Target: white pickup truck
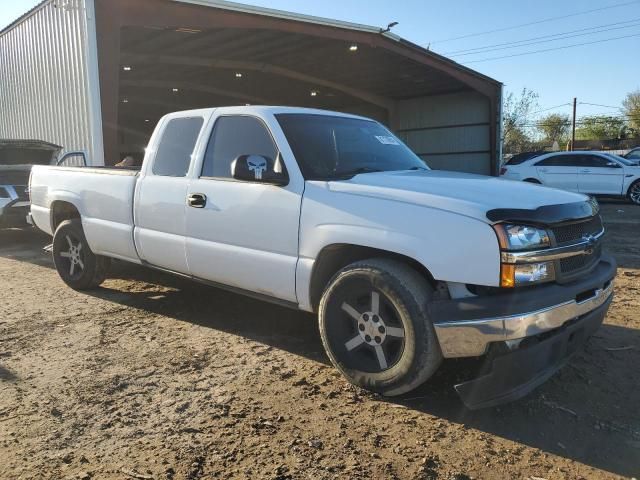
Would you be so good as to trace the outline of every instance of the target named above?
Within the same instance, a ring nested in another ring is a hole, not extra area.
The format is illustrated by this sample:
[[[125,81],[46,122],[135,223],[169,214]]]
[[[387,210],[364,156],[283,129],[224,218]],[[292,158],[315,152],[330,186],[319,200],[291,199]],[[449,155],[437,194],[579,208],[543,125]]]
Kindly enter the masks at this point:
[[[600,249],[603,229],[596,202],[584,195],[490,177],[431,170],[385,127],[369,119],[346,114],[298,108],[250,106],[196,110],[169,114],[161,119],[151,138],[141,170],[34,166],[30,181],[32,221],[53,236],[53,258],[60,276],[70,287],[81,290],[97,287],[107,275],[110,258],[137,263],[318,314],[321,338],[331,361],[351,383],[390,396],[408,392],[428,380],[445,358],[480,357],[481,375],[455,386],[468,408],[480,408],[519,398],[550,377],[602,322],[612,298],[616,263]]]

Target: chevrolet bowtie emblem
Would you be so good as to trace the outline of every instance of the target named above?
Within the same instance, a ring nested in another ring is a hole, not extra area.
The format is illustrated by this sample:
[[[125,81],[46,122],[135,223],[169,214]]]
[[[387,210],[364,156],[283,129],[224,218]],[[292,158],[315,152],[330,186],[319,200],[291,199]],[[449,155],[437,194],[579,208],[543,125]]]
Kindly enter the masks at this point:
[[[586,245],[584,250],[584,254],[586,255],[590,255],[594,253],[595,248],[597,240],[595,236],[594,236],[590,234],[583,236],[583,241],[586,241]]]

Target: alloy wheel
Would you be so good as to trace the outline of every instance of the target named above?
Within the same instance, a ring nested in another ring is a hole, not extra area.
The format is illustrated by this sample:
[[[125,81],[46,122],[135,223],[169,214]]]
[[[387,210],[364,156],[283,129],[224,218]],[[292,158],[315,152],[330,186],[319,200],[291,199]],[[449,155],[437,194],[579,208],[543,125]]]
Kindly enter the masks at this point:
[[[382,293],[374,289],[369,285],[365,286],[361,284],[358,288],[353,285],[337,304],[340,308],[334,311],[333,318],[328,326],[333,340],[333,350],[343,363],[349,368],[369,373],[378,373],[388,370],[398,363],[404,350],[405,336],[405,328],[399,315],[392,302]]]
[[[636,204],[640,205],[640,182],[638,182],[633,185],[632,186],[629,192],[629,196],[632,202]]]
[[[73,278],[80,276],[85,267],[84,266],[85,259],[81,241],[72,235],[68,234],[65,237],[68,244],[68,250],[61,251],[59,255],[67,261],[68,266],[69,276]]]

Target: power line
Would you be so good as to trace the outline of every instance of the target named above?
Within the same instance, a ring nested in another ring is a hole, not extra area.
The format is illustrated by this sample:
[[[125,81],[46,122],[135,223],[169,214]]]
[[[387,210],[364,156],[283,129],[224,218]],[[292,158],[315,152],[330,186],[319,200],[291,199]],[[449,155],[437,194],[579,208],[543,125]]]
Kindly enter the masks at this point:
[[[539,113],[545,112],[551,110],[565,106],[569,106],[572,104],[570,103],[565,103],[563,104],[562,104],[536,111],[530,113],[529,115],[533,115]]]
[[[536,21],[522,24],[514,25],[497,29],[469,34],[430,42],[430,44],[443,43],[466,38],[474,37],[498,32],[507,31],[527,26],[535,25],[551,21],[568,18],[604,10],[626,6],[638,3],[638,0],[622,3],[574,13],[555,17],[550,17]]]
[[[546,49],[537,50],[501,56],[469,61],[464,63],[465,65],[469,64],[501,59],[510,58],[527,55],[552,51],[571,48],[581,46],[594,44],[607,42],[622,39],[640,36],[640,33],[608,38],[594,41],[568,45]]]
[[[481,47],[471,49],[465,53],[450,53],[445,55],[459,56],[474,55],[475,54],[527,46],[558,41],[573,38],[607,32],[617,30],[635,27],[640,25],[638,22],[640,19],[626,22],[619,22],[618,24],[623,23],[627,25],[610,28],[598,27],[592,27],[575,31],[580,33],[570,34],[571,32],[561,34],[549,35],[536,38],[556,37],[558,38],[548,38],[544,40],[534,40],[537,38],[528,39],[533,41],[525,40],[501,44],[497,44],[495,48]]]
[[[609,108],[617,109],[621,109],[623,107],[618,106],[614,106],[598,104],[585,102],[579,102],[579,104],[602,107]]]
[[[599,118],[587,120],[588,117],[582,117],[576,120],[576,125],[600,125],[609,124],[613,120],[618,120],[622,123],[628,123],[633,121],[633,118],[628,119],[616,117],[611,117],[600,119]],[[559,125],[555,122],[542,121],[538,122],[532,122],[520,123],[516,122],[513,126],[520,127],[535,127],[554,126]],[[565,125],[570,126],[571,124],[570,120],[565,121]]]
[[[489,45],[467,49],[464,49],[442,53],[444,55],[455,55],[455,54],[495,47],[513,44],[558,36],[595,29],[631,23],[635,22],[640,20],[640,18],[636,18],[631,20],[620,22],[616,22],[608,24],[600,25],[554,34],[539,36],[517,41],[513,41]]]

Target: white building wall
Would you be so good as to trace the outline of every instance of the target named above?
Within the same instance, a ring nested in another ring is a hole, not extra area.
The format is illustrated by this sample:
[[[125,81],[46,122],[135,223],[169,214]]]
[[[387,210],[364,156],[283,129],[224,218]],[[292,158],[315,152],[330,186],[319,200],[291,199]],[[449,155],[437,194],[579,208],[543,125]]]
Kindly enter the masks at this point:
[[[86,151],[90,165],[103,165],[102,130],[98,78],[93,0],[52,0],[43,2],[24,18],[0,33],[0,139],[38,139],[61,145],[65,151]]]

